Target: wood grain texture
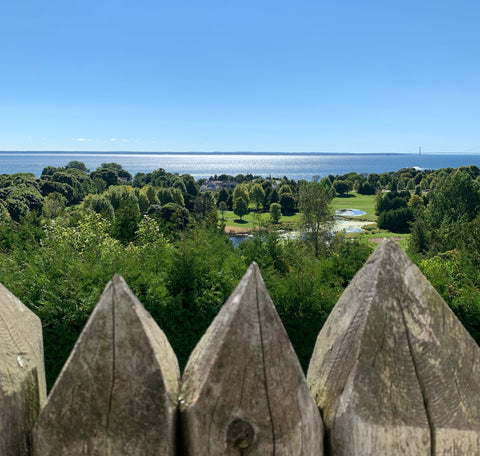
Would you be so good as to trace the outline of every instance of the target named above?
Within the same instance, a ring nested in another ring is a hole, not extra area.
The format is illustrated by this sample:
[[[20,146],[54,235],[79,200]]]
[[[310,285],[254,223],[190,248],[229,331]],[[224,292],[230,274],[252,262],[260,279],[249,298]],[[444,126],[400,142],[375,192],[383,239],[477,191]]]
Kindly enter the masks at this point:
[[[116,275],[106,288],[86,325],[50,394],[34,430],[34,456],[87,455],[128,455],[143,456],[176,454],[175,442],[179,372],[177,359],[165,336],[120,276]]]
[[[384,241],[355,277],[336,305],[318,337],[307,375],[307,381],[321,411],[327,430],[330,456],[365,455],[480,455],[480,349],[436,291],[396,243],[392,241]]]
[[[13,294],[0,284],[0,455],[5,456],[16,456],[28,454],[30,446],[31,432],[41,407],[45,403],[46,393],[45,373],[44,366],[42,329],[40,319],[17,299]]]
[[[182,428],[187,455],[220,455],[323,455],[323,426],[317,408],[309,391],[299,362],[265,286],[257,265],[253,263],[191,355],[183,375],[180,402]]]

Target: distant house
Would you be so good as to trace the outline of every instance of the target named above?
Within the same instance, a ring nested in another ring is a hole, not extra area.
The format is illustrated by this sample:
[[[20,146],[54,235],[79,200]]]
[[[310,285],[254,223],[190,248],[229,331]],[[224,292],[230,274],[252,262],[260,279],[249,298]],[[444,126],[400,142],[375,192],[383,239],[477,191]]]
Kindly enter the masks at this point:
[[[205,192],[210,191],[208,192],[219,190],[217,189],[221,188],[221,182],[217,181],[208,181],[208,182],[200,187],[200,191],[203,192]]]
[[[203,192],[207,192],[216,191],[222,188],[223,187],[227,189],[232,189],[236,187],[237,183],[232,181],[220,181],[216,180],[218,181],[209,181],[205,184],[200,187],[200,191]]]
[[[233,189],[238,185],[237,182],[233,181],[224,181],[223,183],[222,181],[222,186],[227,189]]]

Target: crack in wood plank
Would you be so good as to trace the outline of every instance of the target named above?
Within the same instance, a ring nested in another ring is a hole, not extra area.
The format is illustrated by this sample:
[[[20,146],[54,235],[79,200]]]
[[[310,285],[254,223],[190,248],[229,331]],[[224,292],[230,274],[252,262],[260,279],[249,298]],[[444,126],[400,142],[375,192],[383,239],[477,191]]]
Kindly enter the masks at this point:
[[[275,456],[275,448],[276,442],[275,433],[275,429],[272,411],[270,401],[268,386],[267,369],[266,365],[265,348],[262,327],[262,323],[260,307],[259,299],[258,286],[258,278],[256,275],[255,280],[255,296],[258,316],[259,324],[259,328],[261,348],[262,358],[262,362],[264,377],[266,397],[267,407],[271,423],[272,439],[272,445],[273,443],[272,451],[273,451],[272,455]],[[258,268],[257,266],[256,274],[259,274]]]

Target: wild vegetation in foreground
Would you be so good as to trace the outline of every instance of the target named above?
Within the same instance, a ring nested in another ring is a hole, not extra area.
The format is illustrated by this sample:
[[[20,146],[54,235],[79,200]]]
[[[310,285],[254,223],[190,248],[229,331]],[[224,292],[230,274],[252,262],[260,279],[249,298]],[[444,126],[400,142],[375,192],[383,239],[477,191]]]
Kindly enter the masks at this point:
[[[353,173],[343,176],[329,176],[319,182],[293,181],[286,178],[266,179],[253,176],[219,176],[215,179],[195,181],[192,176],[171,174],[161,169],[149,174],[140,173],[133,177],[116,163],[107,163],[90,173],[83,163],[72,162],[63,168],[46,168],[39,179],[31,174],[0,175],[0,281],[41,317],[43,323],[48,381],[51,386],[103,289],[115,272],[121,274],[166,333],[183,367],[194,346],[252,261],[259,264],[269,290],[304,368],[310,357],[316,337],[327,316],[346,286],[371,253],[371,237],[402,236],[409,253],[476,339],[480,340],[479,246],[480,202],[478,183],[480,171],[475,167],[429,171],[409,169],[365,177]],[[334,207],[349,207],[366,211],[365,220],[379,224],[361,236],[331,235],[331,216]],[[225,223],[230,224],[233,218],[240,227],[246,222],[262,228],[235,250],[225,231]],[[278,228],[296,228],[304,232],[300,239],[280,239]]]

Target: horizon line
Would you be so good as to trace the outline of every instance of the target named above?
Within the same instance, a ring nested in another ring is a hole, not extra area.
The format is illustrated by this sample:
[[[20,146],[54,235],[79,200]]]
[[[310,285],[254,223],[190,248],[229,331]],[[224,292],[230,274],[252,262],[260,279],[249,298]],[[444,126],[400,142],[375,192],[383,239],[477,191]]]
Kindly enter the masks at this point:
[[[0,153],[42,153],[46,154],[50,153],[55,154],[154,154],[158,155],[165,154],[188,155],[411,155],[415,156],[430,155],[479,155],[480,152],[442,151],[424,151],[420,154],[417,152],[329,152],[307,151],[251,151],[153,151],[131,150],[110,150],[106,151],[98,150],[27,150],[5,150],[1,149]]]

